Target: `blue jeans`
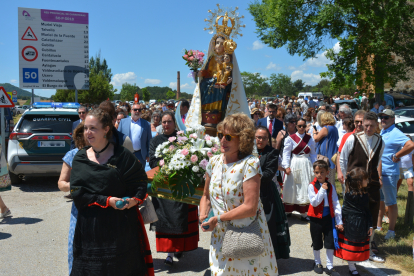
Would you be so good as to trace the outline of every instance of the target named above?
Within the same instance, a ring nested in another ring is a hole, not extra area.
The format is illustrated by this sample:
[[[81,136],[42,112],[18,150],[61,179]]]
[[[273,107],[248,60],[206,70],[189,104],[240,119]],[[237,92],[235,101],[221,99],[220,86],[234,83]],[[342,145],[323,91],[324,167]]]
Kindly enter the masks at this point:
[[[389,206],[397,204],[397,183],[399,179],[399,175],[382,175],[383,179],[383,181],[382,179],[383,185],[380,192],[381,196],[381,201],[384,201],[385,205]]]

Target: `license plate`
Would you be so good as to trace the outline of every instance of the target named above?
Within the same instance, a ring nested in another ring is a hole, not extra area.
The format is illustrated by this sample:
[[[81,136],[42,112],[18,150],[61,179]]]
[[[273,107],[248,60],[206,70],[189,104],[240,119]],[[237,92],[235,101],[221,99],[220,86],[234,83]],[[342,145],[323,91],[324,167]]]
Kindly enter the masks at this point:
[[[38,141],[38,147],[65,147],[65,142],[63,141]]]

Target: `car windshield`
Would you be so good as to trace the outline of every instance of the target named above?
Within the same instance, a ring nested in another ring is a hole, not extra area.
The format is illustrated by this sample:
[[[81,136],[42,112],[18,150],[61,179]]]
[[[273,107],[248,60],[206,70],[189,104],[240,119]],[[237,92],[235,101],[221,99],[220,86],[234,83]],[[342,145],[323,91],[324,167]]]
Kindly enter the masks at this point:
[[[396,127],[404,133],[406,134],[413,133],[414,133],[414,121],[404,121],[406,122],[395,123]]]
[[[411,116],[411,114],[414,110],[400,109],[396,109],[395,112],[396,115],[403,116]]]
[[[73,122],[79,119],[79,116],[75,114],[72,115],[68,114],[62,115],[64,114],[55,114],[51,115],[39,114],[28,114],[23,117],[20,125],[17,129],[18,132],[32,133],[35,132],[42,132],[65,133],[72,133],[72,126]]]

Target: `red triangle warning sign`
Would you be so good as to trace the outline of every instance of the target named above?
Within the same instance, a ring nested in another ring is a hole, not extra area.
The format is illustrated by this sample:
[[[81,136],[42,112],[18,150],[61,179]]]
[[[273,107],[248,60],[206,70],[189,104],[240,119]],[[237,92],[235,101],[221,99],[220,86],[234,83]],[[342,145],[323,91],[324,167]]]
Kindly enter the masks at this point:
[[[36,41],[38,40],[36,36],[30,26],[29,26],[25,32],[21,39],[23,40],[27,40]]]
[[[0,86],[0,108],[7,107],[13,107],[15,106],[7,92],[5,91],[4,87]]]

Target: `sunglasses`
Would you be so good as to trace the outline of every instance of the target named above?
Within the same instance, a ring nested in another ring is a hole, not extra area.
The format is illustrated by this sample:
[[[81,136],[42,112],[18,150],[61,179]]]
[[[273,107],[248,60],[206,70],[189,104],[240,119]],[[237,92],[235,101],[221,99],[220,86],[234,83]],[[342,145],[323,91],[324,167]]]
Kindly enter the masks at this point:
[[[383,120],[387,120],[391,117],[389,116],[379,116],[380,121],[381,120],[385,119]]]
[[[361,124],[364,122],[359,120],[354,120],[354,124],[359,125],[357,124]]]
[[[226,140],[230,142],[232,139],[233,138],[237,137],[238,136],[234,136],[227,134],[228,135],[223,135],[223,133],[219,132],[217,132],[217,138],[218,136],[219,140],[223,140],[222,139],[224,136]]]
[[[78,112],[78,114],[86,114],[86,112]]]
[[[142,109],[133,109],[134,112],[139,111],[140,113]]]
[[[306,128],[306,125],[297,125],[297,128]]]
[[[289,121],[289,123],[296,124],[298,122],[296,121]]]
[[[254,113],[254,115],[260,115],[260,113]]]

